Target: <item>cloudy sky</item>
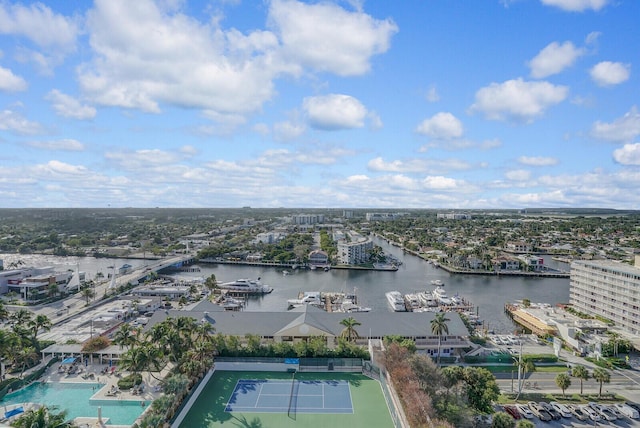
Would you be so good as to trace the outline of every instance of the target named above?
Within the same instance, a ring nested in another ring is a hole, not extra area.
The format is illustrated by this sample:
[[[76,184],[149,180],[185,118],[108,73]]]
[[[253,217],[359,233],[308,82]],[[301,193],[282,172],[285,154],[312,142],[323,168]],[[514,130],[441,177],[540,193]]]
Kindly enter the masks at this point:
[[[0,207],[310,207],[451,208],[598,207],[640,210],[640,1],[636,0],[374,0],[203,0],[119,0],[23,2],[0,0]]]

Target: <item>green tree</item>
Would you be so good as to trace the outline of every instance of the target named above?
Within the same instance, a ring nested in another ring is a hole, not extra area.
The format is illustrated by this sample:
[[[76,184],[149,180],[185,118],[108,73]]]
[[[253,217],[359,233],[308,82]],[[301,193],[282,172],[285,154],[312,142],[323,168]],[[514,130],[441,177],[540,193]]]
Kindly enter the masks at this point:
[[[515,428],[515,422],[512,416],[504,412],[498,412],[493,415],[493,419],[491,425],[492,428]]]
[[[35,409],[29,409],[12,423],[12,426],[18,428],[70,428],[77,426],[70,421],[67,421],[66,411],[57,412],[56,406],[50,408],[45,405]]]
[[[463,371],[463,376],[466,387],[467,400],[471,407],[481,413],[488,413],[492,411],[492,403],[498,399],[500,392],[499,388],[492,373],[486,369],[474,367],[466,367]]]
[[[45,331],[50,331],[53,325],[50,319],[45,315],[38,314],[35,318],[30,320],[28,325],[31,332],[31,341],[38,352],[39,350],[39,345],[37,339],[38,333],[41,329]]]
[[[535,424],[533,422],[526,420],[522,419],[524,420],[521,420],[517,423],[516,428],[535,428]]]
[[[580,380],[580,395],[583,395],[583,381],[585,381],[589,379],[590,378],[590,374],[586,367],[579,365],[581,366],[577,366],[573,367],[572,371],[572,375]]]
[[[10,315],[3,302],[0,302],[0,321],[4,321],[8,320]]]
[[[440,360],[441,346],[442,334],[449,334],[448,323],[449,319],[445,317],[445,312],[438,312],[435,316],[430,323],[432,333],[438,336],[438,344],[437,365],[440,366]]]
[[[86,305],[89,305],[90,300],[95,297],[96,293],[95,292],[91,287],[87,286],[86,285],[83,289],[82,287],[81,293],[82,297],[84,297],[86,301]]]
[[[567,388],[569,388],[571,384],[571,380],[570,376],[566,373],[560,373],[556,376],[555,381],[556,385],[562,390],[563,397],[565,396],[565,392]]]
[[[599,368],[594,369],[592,376],[598,383],[599,381],[599,397],[601,396],[603,383],[609,383],[610,381],[610,374],[606,369],[597,367]]]
[[[217,289],[217,282],[215,274],[211,274],[205,281],[205,285],[209,291],[213,291],[216,287]]]
[[[361,323],[352,317],[348,317],[340,321],[340,324],[345,327],[342,331],[340,335],[341,337],[346,338],[349,342],[353,342],[360,337],[356,329],[356,327],[361,325]]]
[[[137,335],[139,330],[133,329],[129,323],[124,323],[116,332],[113,337],[113,343],[117,345],[122,349],[125,347],[132,348],[136,346],[139,341]]]

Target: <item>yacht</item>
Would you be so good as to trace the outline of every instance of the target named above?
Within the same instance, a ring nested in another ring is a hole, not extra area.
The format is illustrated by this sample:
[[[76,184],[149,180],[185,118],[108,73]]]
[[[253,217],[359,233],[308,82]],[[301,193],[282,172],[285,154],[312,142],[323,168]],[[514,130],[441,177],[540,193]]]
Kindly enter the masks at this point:
[[[287,305],[289,309],[298,307],[310,304],[321,307],[324,306],[324,302],[321,297],[321,293],[317,291],[311,292],[305,292],[300,298],[296,299],[291,299],[287,300]]]
[[[434,296],[432,292],[426,290],[419,293],[418,294],[418,299],[420,300],[421,306],[426,307],[434,307],[438,306],[438,302]]]
[[[411,308],[413,311],[421,306],[419,298],[417,294],[415,293],[409,293],[411,294],[406,294],[404,297],[405,300]]]
[[[360,306],[353,302],[354,301],[349,299],[345,299],[341,302],[340,306],[337,311],[342,312],[348,313],[359,312],[370,312],[371,308],[370,307],[366,307]]]
[[[439,304],[444,305],[452,305],[452,300],[448,296],[444,288],[442,287],[436,287],[436,288],[433,292],[434,297],[435,297]]]
[[[272,292],[273,288],[260,282],[260,277],[256,280],[248,279],[238,279],[234,281],[222,283],[217,286],[221,289],[239,292],[243,292],[251,294],[268,294]]]
[[[406,308],[402,294],[398,291],[390,291],[385,293],[389,304],[392,310],[398,312],[402,311],[406,311]]]
[[[439,279],[435,279],[430,281],[432,285],[433,285],[437,287],[443,287],[444,285],[443,281]]]

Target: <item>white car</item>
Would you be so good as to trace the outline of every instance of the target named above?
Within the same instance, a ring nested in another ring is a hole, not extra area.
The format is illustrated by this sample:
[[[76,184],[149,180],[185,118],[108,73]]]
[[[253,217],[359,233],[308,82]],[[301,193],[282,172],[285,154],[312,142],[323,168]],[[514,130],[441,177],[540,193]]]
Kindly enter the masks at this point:
[[[572,414],[568,408],[564,405],[560,403],[553,401],[549,404],[560,413],[562,417],[567,418],[573,417],[572,416]]]
[[[527,419],[532,419],[534,416],[530,409],[528,405],[522,404],[516,404],[516,406],[518,410],[523,417]]]
[[[640,417],[640,413],[635,409],[630,406],[627,405],[622,403],[616,403],[612,405],[622,414],[630,418],[635,419],[639,419]]]
[[[601,420],[600,413],[593,408],[589,405],[584,405],[580,407],[582,408],[582,410],[588,415],[590,420],[595,421],[599,421]]]

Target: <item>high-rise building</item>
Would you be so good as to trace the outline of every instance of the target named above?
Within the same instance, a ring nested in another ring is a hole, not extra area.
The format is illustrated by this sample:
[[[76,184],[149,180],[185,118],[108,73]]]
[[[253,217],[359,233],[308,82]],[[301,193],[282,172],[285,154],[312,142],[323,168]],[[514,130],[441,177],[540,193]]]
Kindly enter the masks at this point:
[[[570,302],[576,310],[590,315],[603,317],[612,321],[618,326],[632,334],[640,334],[640,256],[635,256],[635,266],[618,262],[605,260],[589,261],[580,260],[572,262],[570,278]]]

